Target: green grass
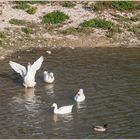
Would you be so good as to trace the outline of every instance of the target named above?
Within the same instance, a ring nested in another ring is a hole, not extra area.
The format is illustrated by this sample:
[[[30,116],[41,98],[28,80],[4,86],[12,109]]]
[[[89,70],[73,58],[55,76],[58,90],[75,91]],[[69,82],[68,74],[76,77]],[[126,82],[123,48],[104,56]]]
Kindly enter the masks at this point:
[[[108,30],[108,32],[107,36],[110,37],[111,37],[115,34],[121,32],[121,31],[113,22],[105,20],[106,19],[94,18],[96,19],[91,19],[80,24],[80,26],[84,27],[93,28],[100,28],[106,30]]]
[[[12,8],[27,10],[26,9],[30,8],[30,5],[25,1],[18,1],[14,2],[17,4]]]
[[[94,10],[99,11],[104,10],[110,8],[115,9],[121,11],[131,11],[140,9],[140,4],[137,3],[132,1],[97,1],[94,6],[93,9]]]
[[[33,0],[31,1],[26,1],[27,3],[34,4],[46,4],[50,2],[48,1],[43,0],[45,1],[39,1]]]
[[[21,28],[22,31],[27,34],[33,34],[33,29],[28,27],[24,27],[26,28]]]
[[[67,20],[68,18],[69,20],[69,16],[62,12],[58,11],[54,11],[54,12],[49,13],[44,16],[43,18],[43,22],[47,24],[58,24],[63,22]]]
[[[73,2],[71,1],[66,1],[62,3],[62,5],[63,7],[72,8],[77,5]]]
[[[29,14],[35,14],[37,10],[37,8],[36,7],[32,7],[29,3],[31,2],[28,1],[18,1],[14,2],[17,4],[12,8],[20,9],[23,9],[24,10]]]
[[[4,32],[0,32],[0,44],[1,46],[4,41],[6,37],[6,34]]]
[[[113,22],[105,20],[106,19],[94,18],[96,19],[91,19],[80,24],[80,26],[85,27],[92,27],[106,29],[110,29],[114,27],[115,26]]]
[[[25,11],[29,14],[35,14],[37,10],[37,7],[31,7],[29,8]]]
[[[25,25],[27,22],[24,20],[17,19],[13,18],[14,19],[10,19],[9,22],[10,24],[19,25],[20,26],[21,25]]]
[[[112,5],[114,5],[112,6],[118,10],[123,11],[130,11],[138,9],[138,5],[135,3],[131,1],[114,1]]]
[[[5,37],[6,39],[6,34],[4,32],[0,32],[0,38],[4,39]]]

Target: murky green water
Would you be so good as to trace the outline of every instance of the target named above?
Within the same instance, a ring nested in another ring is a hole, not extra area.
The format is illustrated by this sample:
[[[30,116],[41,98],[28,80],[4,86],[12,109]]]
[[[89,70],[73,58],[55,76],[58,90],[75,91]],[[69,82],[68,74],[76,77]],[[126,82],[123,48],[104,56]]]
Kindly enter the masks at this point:
[[[97,48],[93,49],[63,49],[53,50],[51,55],[47,54],[44,49],[31,52],[26,52],[18,53],[5,61],[0,63],[0,138],[140,138],[140,49],[136,48]],[[25,89],[22,85],[22,80],[10,67],[8,63],[10,59],[26,66],[28,61],[32,62],[42,55],[46,58],[41,68],[37,73],[36,77],[37,85],[34,89]],[[53,114],[49,104],[55,102],[60,106],[74,104],[74,106],[72,114],[61,116],[53,115]],[[46,84],[42,81],[43,71],[46,70],[54,72],[56,80],[54,84]],[[86,99],[82,104],[76,104],[73,99],[75,94],[79,88],[83,88],[85,93]],[[106,123],[110,126],[107,131],[102,133],[94,132],[91,127],[91,124],[103,124]],[[16,57],[20,55],[20,58]]]

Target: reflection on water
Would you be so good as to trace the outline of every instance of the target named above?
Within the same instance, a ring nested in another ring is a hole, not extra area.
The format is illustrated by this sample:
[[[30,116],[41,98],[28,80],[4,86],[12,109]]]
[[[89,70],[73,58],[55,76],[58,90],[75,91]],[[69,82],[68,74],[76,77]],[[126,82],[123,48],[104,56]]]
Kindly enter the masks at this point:
[[[81,109],[86,108],[86,106],[85,102],[77,102],[76,105],[77,109]]]
[[[53,97],[54,95],[55,97],[54,90],[54,84],[46,84],[45,87],[46,92],[48,95]]]
[[[69,114],[62,115],[56,114],[54,114],[53,117],[54,122],[57,123],[59,121],[67,122],[72,121],[73,117],[71,113]]]
[[[43,55],[45,59],[41,68],[36,75],[36,80],[37,84],[35,88],[26,89],[20,84],[22,80],[17,74],[13,72],[10,66],[8,65],[9,59],[2,62],[0,60],[0,84],[0,134],[1,138],[22,138],[26,139],[41,138],[78,138],[133,138],[140,138],[140,118],[139,120],[140,112],[140,71],[139,67],[140,63],[140,49],[136,48],[105,48],[83,49],[63,49],[53,50],[51,55],[46,54],[44,50],[35,50],[32,52],[21,52],[16,55],[20,55],[20,63],[24,65],[29,61],[32,62]],[[74,104],[72,114],[62,115],[54,115],[50,104],[55,102],[61,106]],[[54,84],[47,84],[43,82],[42,75],[44,70],[47,69],[54,72],[56,80]],[[77,104],[74,100],[75,93],[72,92],[81,88],[85,90],[86,101]],[[109,125],[108,131],[105,133],[94,133],[90,126],[93,124],[101,125],[106,123]],[[15,53],[10,59],[14,61],[18,61]],[[13,80],[8,80],[10,76]],[[3,76],[4,72],[7,76]]]
[[[20,106],[24,106],[27,111],[28,109],[29,113],[29,114],[36,115],[31,113],[37,113],[39,110],[40,102],[35,94],[35,88],[25,88],[24,91],[26,93],[22,93],[17,96],[12,97],[11,104],[14,108],[18,108]]]
[[[35,113],[38,112],[39,106],[39,102],[37,102],[37,98],[35,94],[35,88],[29,88],[25,89],[24,99],[25,103],[25,108],[29,111],[33,113],[34,112]],[[34,115],[36,114],[32,114]]]
[[[26,102],[27,103],[31,104],[35,104],[36,102],[35,89],[36,88],[25,88],[25,91],[24,98]]]

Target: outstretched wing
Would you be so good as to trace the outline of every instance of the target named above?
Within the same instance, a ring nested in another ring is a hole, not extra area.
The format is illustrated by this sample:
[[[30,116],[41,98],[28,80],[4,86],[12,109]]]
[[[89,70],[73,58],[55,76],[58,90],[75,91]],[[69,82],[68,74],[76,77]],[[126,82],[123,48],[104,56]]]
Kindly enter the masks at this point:
[[[41,66],[44,59],[44,57],[42,56],[34,62],[31,67],[31,70],[34,75],[35,75],[36,71],[40,69]]]
[[[10,66],[18,73],[23,77],[26,75],[26,68],[23,66],[15,62],[11,61],[9,61]]]

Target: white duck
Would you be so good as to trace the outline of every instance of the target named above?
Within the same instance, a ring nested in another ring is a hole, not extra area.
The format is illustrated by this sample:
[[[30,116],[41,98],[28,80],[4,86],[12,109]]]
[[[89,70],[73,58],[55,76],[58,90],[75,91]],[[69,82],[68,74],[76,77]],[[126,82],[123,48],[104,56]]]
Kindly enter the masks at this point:
[[[74,96],[74,100],[77,102],[81,102],[85,100],[85,96],[83,90],[84,89],[80,89],[76,95]]]
[[[44,78],[44,82],[49,83],[53,83],[55,79],[53,72],[48,73],[50,72],[47,71],[44,71],[43,75],[44,73],[44,77],[42,78]]]
[[[96,131],[103,132],[107,130],[108,125],[106,124],[102,126],[93,126],[93,129]]]
[[[41,66],[44,59],[44,58],[42,55],[40,58],[35,61],[32,65],[29,63],[28,62],[27,68],[15,62],[11,61],[9,63],[12,68],[18,73],[21,75],[24,81],[23,85],[27,88],[28,87],[34,87],[36,85],[35,78],[36,71],[40,69]]]
[[[54,111],[53,109],[54,114],[67,114],[72,112],[73,105],[66,106],[60,107],[58,110],[58,107],[56,103],[54,103],[53,102],[52,107],[54,107]]]

